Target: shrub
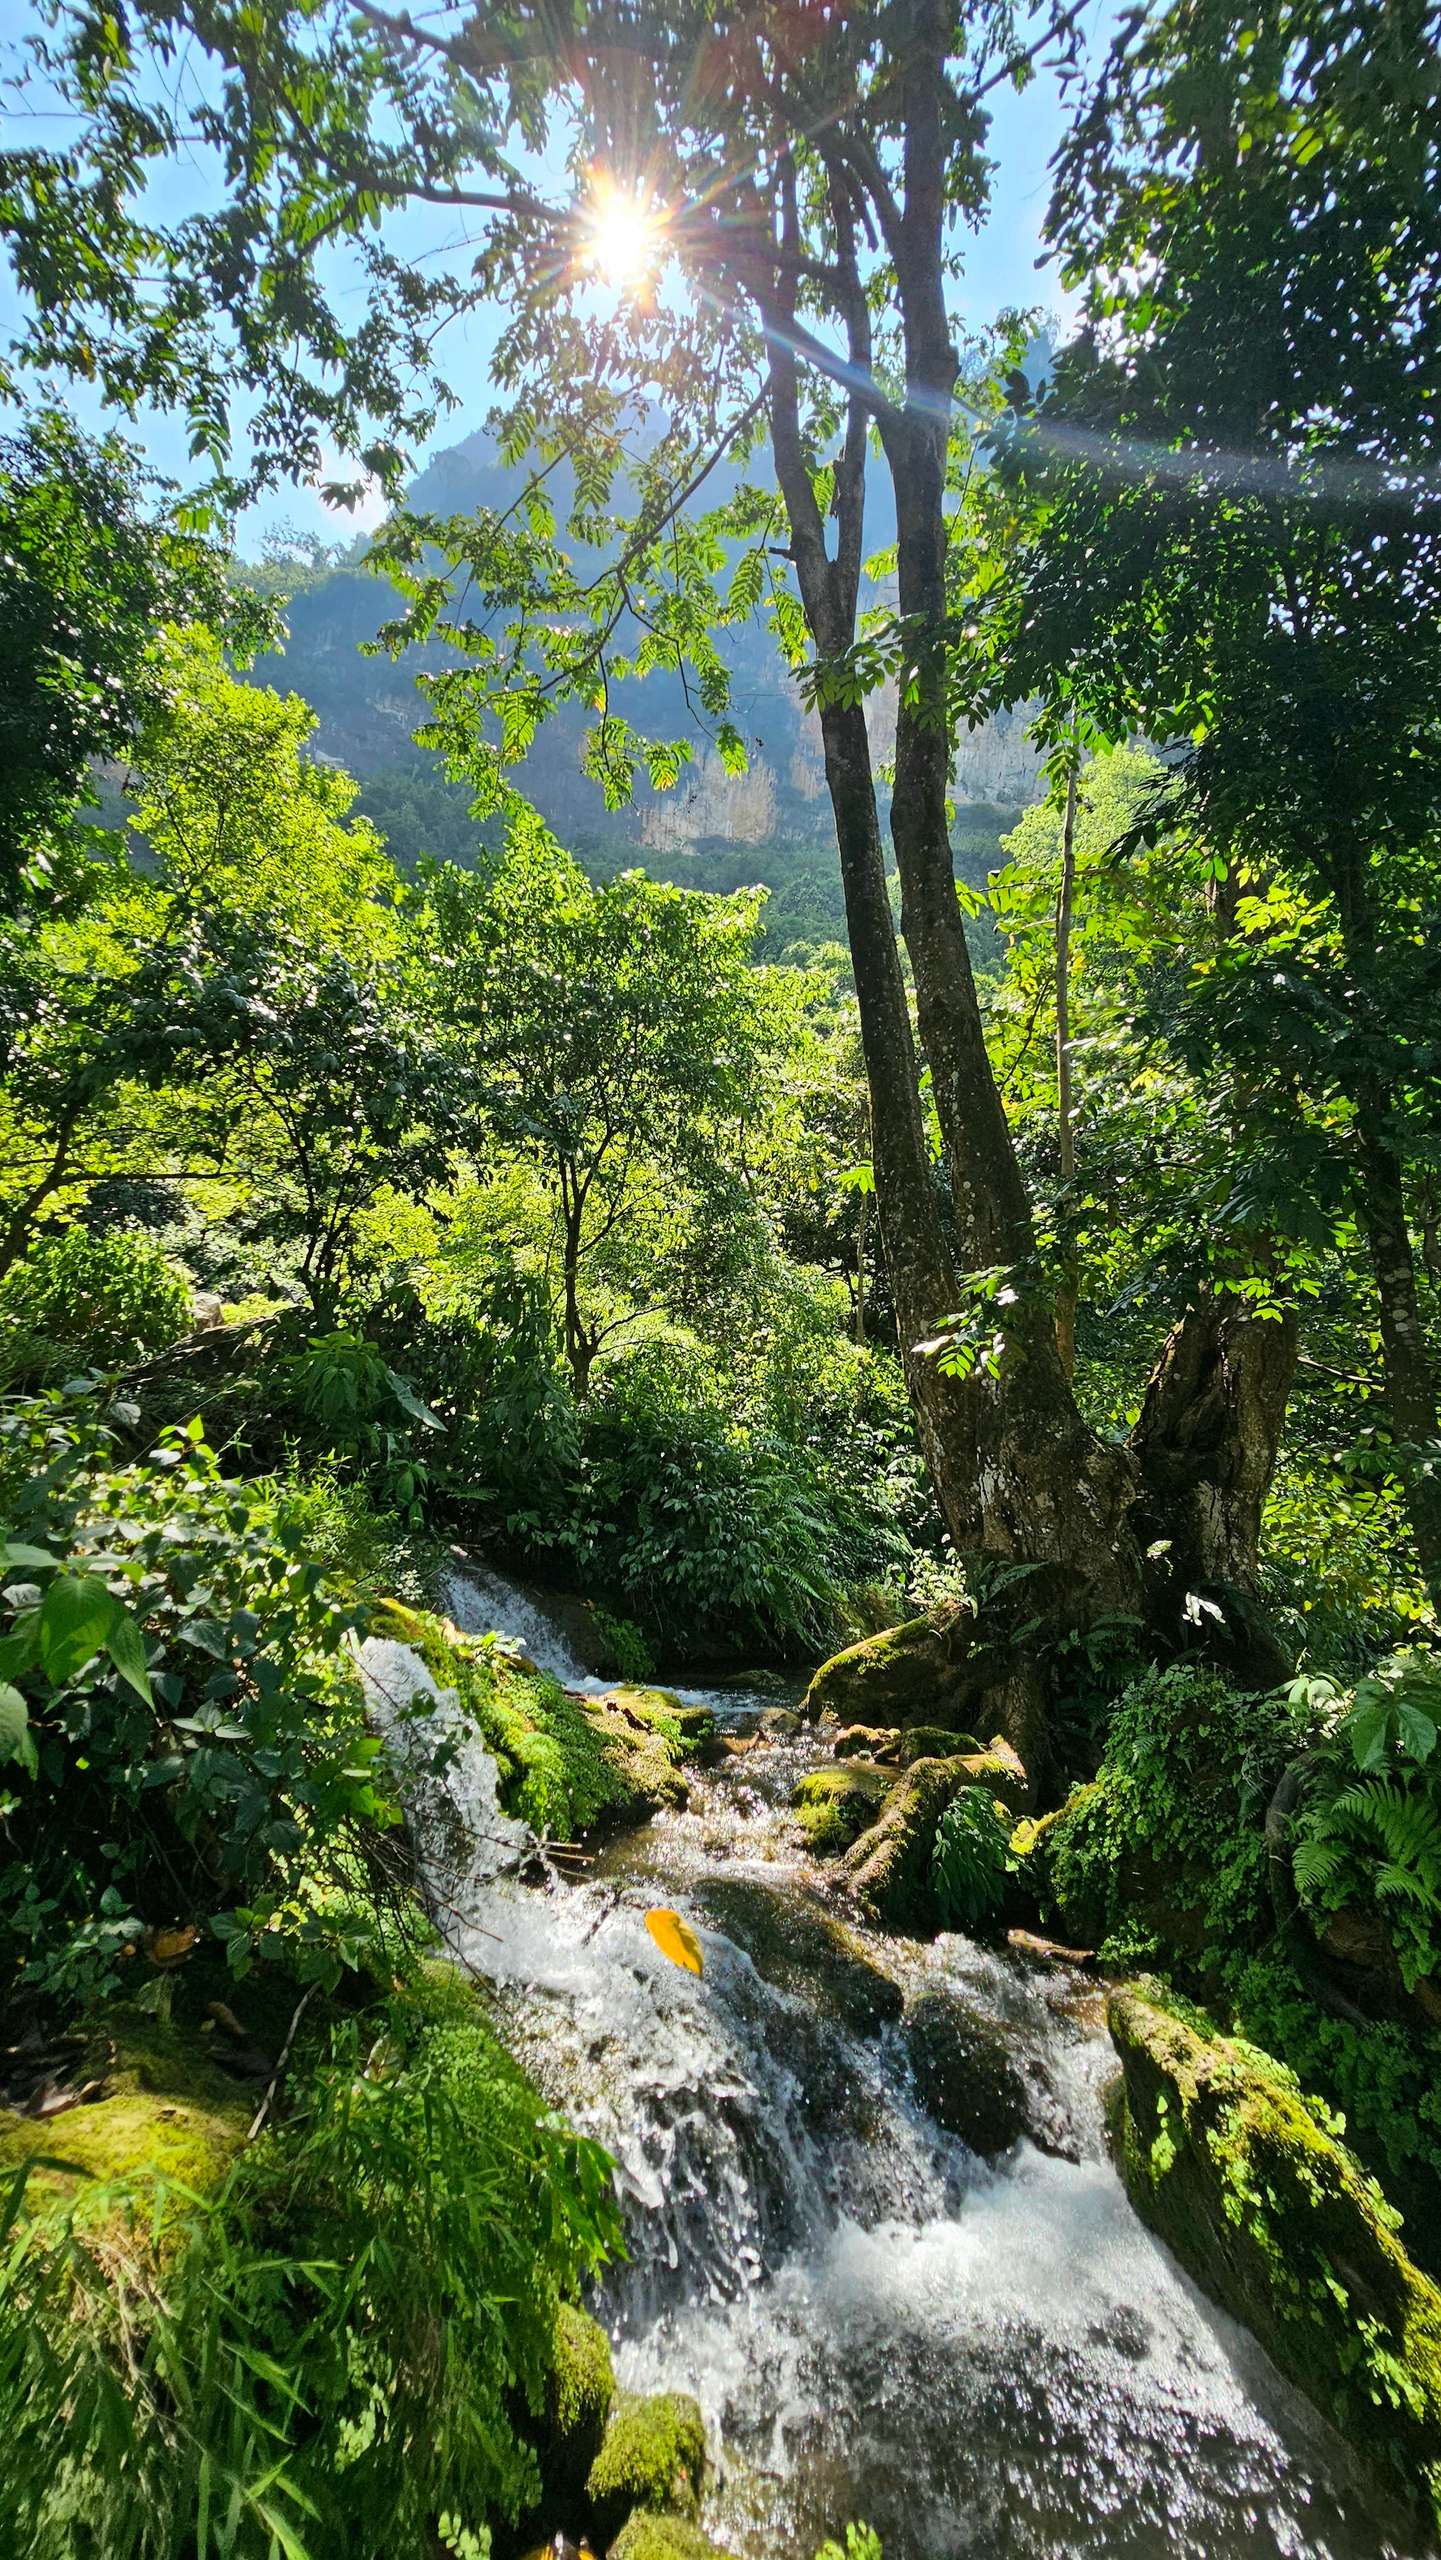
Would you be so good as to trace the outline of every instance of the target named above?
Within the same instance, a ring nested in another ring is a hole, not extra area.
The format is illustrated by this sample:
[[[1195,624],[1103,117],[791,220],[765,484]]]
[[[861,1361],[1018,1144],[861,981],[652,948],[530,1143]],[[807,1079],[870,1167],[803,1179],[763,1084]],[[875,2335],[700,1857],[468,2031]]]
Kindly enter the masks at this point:
[[[1323,1918],[1349,1908],[1376,1909],[1382,1914],[1406,1989],[1441,1968],[1441,1665],[1429,1652],[1411,1647],[1395,1654],[1359,1682],[1314,1761],[1293,1844],[1296,1886],[1310,1909]],[[1310,1682],[1302,1690],[1310,1706],[1334,1707],[1340,1700],[1329,1682]]]
[[[1202,1962],[1219,1959],[1256,1940],[1270,1924],[1263,1825],[1266,1806],[1282,1769],[1298,1747],[1300,1715],[1287,1701],[1239,1694],[1215,1671],[1181,1663],[1146,1672],[1123,1691],[1114,1709],[1097,1778],[1042,1830],[1052,1906],[1088,1937],[1101,1939],[1120,1958],[1179,1955]]]
[[[237,1971],[257,1952],[329,1979],[357,1956],[365,1933],[345,1902],[361,1878],[388,1900],[380,1834],[399,1817],[382,1781],[343,1648],[355,1619],[331,1598],[298,1530],[261,1491],[224,1480],[195,1423],[134,1464],[117,1464],[107,1432],[44,1403],[11,1407],[0,1426],[0,1507],[26,1542],[0,1570],[0,1665],[18,1775],[3,1807],[10,1855],[0,1879],[0,1959],[6,1972],[53,1996],[90,1999],[117,1988],[149,1928],[223,1936]]]
[[[25,1260],[13,1266],[0,1283],[0,1386],[40,1388],[77,1369],[104,1370],[130,1366],[173,1345],[189,1328],[191,1314],[188,1287],[155,1245],[143,1236],[122,1232],[94,1236],[77,1227],[34,1245]]]
[[[16,2228],[0,2271],[0,2420],[7,2442],[7,2512],[34,2560],[180,2560],[214,2552],[320,2560],[342,2550],[362,2560],[433,2548],[438,2530],[484,2549],[488,2523],[527,2507],[540,2485],[526,2424],[543,2410],[559,2300],[620,2244],[607,2155],[558,2126],[470,2006],[416,2044],[413,2020],[393,2009],[387,2068],[368,2065],[353,2027],[314,2077],[290,2126],[243,2155],[215,2195],[170,2200],[162,2277],[145,2237],[159,2200],[152,2182]]]

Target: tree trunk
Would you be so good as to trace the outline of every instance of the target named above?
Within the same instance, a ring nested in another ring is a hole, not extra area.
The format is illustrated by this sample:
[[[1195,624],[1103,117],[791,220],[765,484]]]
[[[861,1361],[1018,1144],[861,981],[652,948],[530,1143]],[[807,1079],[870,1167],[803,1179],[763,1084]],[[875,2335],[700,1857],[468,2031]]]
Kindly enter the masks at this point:
[[[1205,1290],[1170,1333],[1152,1374],[1131,1443],[1142,1483],[1137,1522],[1146,1552],[1146,1601],[1151,1625],[1164,1642],[1203,1646],[1246,1680],[1269,1686],[1287,1674],[1291,1660],[1269,1628],[1255,1596],[1259,1533],[1297,1358],[1298,1328],[1294,1310],[1264,1322],[1250,1313],[1245,1302],[1225,1290]]]
[[[1360,1148],[1360,1205],[1376,1281],[1382,1351],[1390,1421],[1400,1455],[1398,1466],[1424,1580],[1433,1604],[1441,1607],[1441,1480],[1436,1387],[1418,1303],[1414,1257],[1398,1160],[1382,1136],[1363,1137]]]
[[[1060,1180],[1067,1187],[1074,1179],[1076,1166],[1074,1132],[1070,1012],[1070,941],[1075,878],[1075,829],[1078,793],[1078,770],[1074,761],[1069,774],[1062,834],[1061,867],[1057,901],[1055,967],[1057,1122]],[[1077,1291],[1074,1258],[1069,1256],[1057,1293],[1055,1318],[1058,1353],[1068,1382],[1074,1374]]]

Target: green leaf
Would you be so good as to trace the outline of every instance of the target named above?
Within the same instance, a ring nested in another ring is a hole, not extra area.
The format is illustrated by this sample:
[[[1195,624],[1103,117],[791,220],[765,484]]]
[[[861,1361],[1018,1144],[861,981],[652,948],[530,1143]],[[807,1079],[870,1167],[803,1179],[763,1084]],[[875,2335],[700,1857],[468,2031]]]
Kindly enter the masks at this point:
[[[38,1773],[38,1757],[34,1740],[29,1728],[29,1713],[26,1701],[19,1691],[8,1683],[0,1683],[0,1762],[19,1762],[33,1778]]]
[[[72,1678],[107,1646],[118,1608],[105,1584],[95,1576],[63,1574],[51,1584],[39,1615],[39,1650],[41,1665],[52,1682],[59,1685]]]
[[[0,1546],[0,1567],[9,1568],[13,1566],[28,1571],[53,1569],[59,1560],[46,1549],[20,1542],[7,1542]]]
[[[149,1678],[143,1638],[139,1624],[117,1603],[106,1646],[111,1659],[120,1675],[148,1706],[154,1707],[154,1700]]]

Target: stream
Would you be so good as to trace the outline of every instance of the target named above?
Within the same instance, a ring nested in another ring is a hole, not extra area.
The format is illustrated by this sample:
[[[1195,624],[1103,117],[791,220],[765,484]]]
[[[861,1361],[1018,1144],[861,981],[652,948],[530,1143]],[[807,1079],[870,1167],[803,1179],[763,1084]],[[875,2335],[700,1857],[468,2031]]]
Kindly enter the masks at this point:
[[[444,1785],[417,1781],[412,1808],[427,1876],[455,1952],[494,1985],[505,2032],[550,2099],[616,2157],[631,2257],[609,2272],[595,2308],[610,2330],[623,2386],[693,2391],[703,2407],[717,2464],[702,2523],[741,2560],[807,2560],[853,2516],[877,2527],[887,2560],[1182,2560],[1428,2560],[1430,2546],[1380,2517],[1375,2491],[1318,2415],[1283,2383],[1253,2340],[1209,2303],[1133,2214],[1104,2148],[1101,2094],[1114,2065],[1093,1986],[1072,1970],[948,1936],[924,1945],[836,1921],[820,1868],[799,1848],[787,1804],[797,1777],[825,1754],[805,1730],[692,1773],[689,1805],[609,1844],[575,1881],[520,1882],[513,1872],[528,1837],[496,1811],[494,1762],[462,1733]],[[558,1629],[508,1584],[470,1572],[455,1579],[446,1604],[463,1628],[501,1628],[572,1687],[591,1687]],[[418,1693],[428,1732],[448,1714],[414,1653],[371,1639],[362,1660],[381,1722]],[[673,1904],[694,1926],[706,1960],[700,1979],[666,1961],[645,1930],[645,1910]],[[734,1685],[680,1691],[713,1707],[722,1733],[744,1736],[781,1694]]]

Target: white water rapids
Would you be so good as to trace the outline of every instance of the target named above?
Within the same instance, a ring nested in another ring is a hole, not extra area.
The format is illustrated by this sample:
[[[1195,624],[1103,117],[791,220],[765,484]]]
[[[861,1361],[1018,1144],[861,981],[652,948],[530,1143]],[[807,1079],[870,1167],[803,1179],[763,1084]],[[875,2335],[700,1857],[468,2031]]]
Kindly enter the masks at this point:
[[[411,1811],[429,1884],[455,1951],[494,1985],[507,2034],[551,2099],[616,2156],[632,2256],[609,2275],[600,2302],[627,2386],[693,2390],[705,2410],[718,2469],[703,2521],[742,2560],[805,2560],[851,2516],[876,2525],[888,2560],[1409,2560],[1425,2560],[1425,2543],[1387,2525],[1340,2445],[1244,2333],[1207,2302],[1132,2213],[1103,2147],[1100,2096],[1112,2059],[1087,1986],[1065,1968],[1032,1968],[954,1937],[923,1947],[862,1930],[829,1962],[817,1871],[798,1849],[786,1809],[796,1775],[819,1756],[812,1735],[762,1745],[693,1780],[690,1805],[611,1846],[581,1884],[521,1882],[525,1832],[497,1811],[494,1766],[406,1647],[370,1643],[362,1656],[379,1719],[404,1741],[406,1699],[455,1743],[444,1785],[419,1781]],[[1001,2053],[1015,2139],[988,2163],[936,2119],[949,2112],[922,2068],[921,2019],[940,2019],[952,2050]],[[573,1686],[587,1685],[558,1628],[496,1577],[457,1576],[447,1602],[461,1626],[501,1629]],[[702,1979],[671,1966],[645,1932],[643,1912],[658,1901],[684,1911],[704,1945]],[[744,1729],[772,1693],[702,1690],[724,1729]]]

